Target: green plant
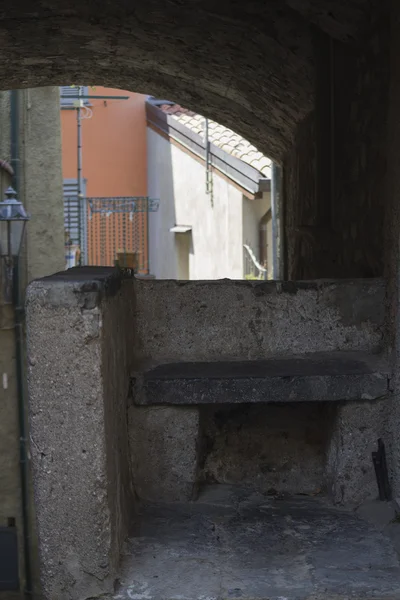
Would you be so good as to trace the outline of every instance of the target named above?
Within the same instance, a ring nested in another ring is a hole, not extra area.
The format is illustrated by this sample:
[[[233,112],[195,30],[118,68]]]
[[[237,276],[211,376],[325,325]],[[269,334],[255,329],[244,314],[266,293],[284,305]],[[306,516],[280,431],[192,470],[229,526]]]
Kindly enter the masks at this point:
[[[248,280],[252,280],[259,281],[260,279],[259,277],[253,274],[247,274],[246,276],[245,274],[245,279]]]

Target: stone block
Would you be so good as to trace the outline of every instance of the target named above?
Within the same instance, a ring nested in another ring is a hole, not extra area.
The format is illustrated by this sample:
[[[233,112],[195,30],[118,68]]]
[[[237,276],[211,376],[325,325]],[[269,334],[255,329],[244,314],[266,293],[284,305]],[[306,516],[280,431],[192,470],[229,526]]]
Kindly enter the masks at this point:
[[[322,352],[285,357],[275,357],[262,361],[254,361],[169,363],[147,370],[133,380],[133,396],[136,404],[153,405],[239,404],[243,403],[322,402],[379,398],[387,393],[389,366],[380,356],[349,352],[334,353]]]
[[[219,281],[135,281],[135,336],[134,351],[138,362],[154,365],[173,362],[248,360],[260,360],[273,356],[321,352],[352,351],[377,353],[383,350],[383,337],[385,294],[386,288],[384,280],[377,279],[365,280],[320,280],[304,282],[254,282],[223,280]]]
[[[195,407],[141,407],[131,406],[129,410],[129,429],[131,460],[135,490],[139,497],[143,500],[172,502],[190,500],[194,498],[196,492],[198,469],[200,438],[200,427],[199,410]]]
[[[372,458],[372,452],[377,449],[377,441],[380,437],[387,442],[389,438],[386,430],[388,400],[373,401],[366,401],[343,403],[338,405],[332,428],[327,455],[327,477],[328,487],[333,501],[338,504],[353,504],[358,505],[367,500],[374,499],[378,496],[378,490]]]

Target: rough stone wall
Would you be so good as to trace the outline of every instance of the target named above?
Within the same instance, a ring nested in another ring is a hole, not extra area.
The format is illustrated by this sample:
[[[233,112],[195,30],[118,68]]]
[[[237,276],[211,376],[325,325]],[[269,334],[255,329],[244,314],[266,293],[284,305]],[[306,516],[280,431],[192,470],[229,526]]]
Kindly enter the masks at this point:
[[[290,146],[297,125],[312,110],[314,66],[310,36],[311,26],[320,28],[337,39],[349,42],[362,40],[365,33],[374,28],[376,19],[384,3],[377,0],[318,0],[306,1],[228,2],[212,5],[205,0],[187,4],[176,0],[150,0],[138,3],[134,8],[124,3],[97,2],[90,0],[84,5],[77,0],[63,0],[53,6],[38,5],[33,13],[28,0],[17,0],[8,10],[0,31],[0,51],[7,57],[2,74],[3,90],[21,86],[61,85],[81,78],[81,83],[90,84],[102,83],[108,86],[148,93],[175,100],[235,129],[274,159],[281,159]],[[163,47],[163,61],[159,56],[159,47]]]
[[[127,418],[130,375],[133,367],[132,358],[132,351],[134,336],[134,330],[126,325],[133,321],[133,310],[132,293],[128,293],[133,286],[133,281],[123,281],[121,287],[115,295],[104,299],[101,307],[102,365],[102,371],[104,402],[104,423],[107,448],[107,476],[112,538],[110,555],[114,562],[111,570],[117,569],[119,555],[128,530],[134,507],[133,483],[131,477]]]
[[[327,281],[295,283],[280,283],[272,282],[258,283],[221,280],[216,282],[141,281],[135,280],[135,320],[132,325],[136,332],[134,351],[138,369],[143,362],[161,363],[174,361],[248,359],[265,358],[270,355],[342,350],[378,351],[382,349],[383,341],[385,286],[383,280]]]
[[[389,19],[382,18],[379,27],[360,51],[355,48],[351,52],[341,44],[337,44],[335,55],[335,75],[336,87],[347,90],[349,95],[335,93],[335,104],[337,108],[335,119],[335,198],[333,208],[333,225],[343,249],[337,262],[342,277],[374,277],[383,275],[385,235],[383,224],[386,202],[385,178],[387,171],[387,128],[389,72]]]
[[[162,501],[169,502],[194,500],[197,491],[199,476],[199,450],[201,442],[200,419],[198,407],[170,407],[160,406],[149,408],[138,407],[131,405],[129,409],[129,424],[130,452],[133,478],[135,483],[135,491],[141,500],[156,502]]]
[[[199,481],[199,467],[203,466],[206,477],[240,480],[255,455],[260,455],[257,465],[264,478],[265,487],[279,484],[282,490],[316,492],[324,478],[323,457],[330,439],[339,440],[333,468],[346,479],[351,463],[346,457],[354,436],[363,436],[363,425],[346,414],[335,438],[324,434],[332,420],[323,417],[331,409],[317,406],[293,408],[294,414],[304,410],[301,418],[285,419],[283,407],[275,408],[275,423],[270,407],[253,407],[254,415],[234,442],[237,419],[231,416],[225,430],[208,434],[214,441],[213,449],[204,442],[205,414],[199,407],[127,407],[130,375],[149,357],[156,361],[222,359],[234,355],[241,360],[274,352],[301,353],[312,350],[361,350],[374,353],[382,349],[383,303],[386,285],[380,280],[289,284],[237,282],[198,282],[183,284],[166,281],[121,280],[119,274],[111,269],[85,268],[62,273],[31,283],[28,294],[29,365],[32,450],[44,600],[79,600],[113,592],[119,557],[134,506],[132,483],[142,499],[175,501],[191,499]],[[270,432],[278,448],[268,443],[266,432]],[[273,477],[273,468],[280,469],[279,477]],[[207,458],[200,464],[205,449]],[[257,480],[255,471],[248,476]],[[129,447],[127,426],[129,414]]]
[[[312,104],[312,86],[313,70],[309,21],[289,7],[269,2],[260,7],[234,2],[212,7],[204,0],[190,6],[178,1],[154,0],[138,4],[134,9],[121,3],[99,3],[91,0],[84,6],[76,0],[65,1],[50,11],[40,5],[33,16],[30,5],[21,0],[9,10],[7,22],[1,30],[0,50],[8,56],[7,67],[2,76],[3,89],[77,82],[126,89],[172,99],[239,130],[246,139],[259,138],[258,144],[278,158],[287,148],[297,123],[309,111]],[[163,62],[159,60],[159,47],[163,47]]]
[[[393,394],[390,408],[388,412],[389,432],[389,464],[391,471],[394,496],[400,497],[400,448],[399,444],[400,426],[400,341],[399,337],[400,307],[399,273],[400,257],[399,237],[400,233],[400,122],[398,114],[400,99],[400,5],[394,0],[391,2],[390,59],[390,84],[388,130],[388,173],[385,189],[387,196],[387,205],[385,217],[385,272],[387,279],[387,324],[389,349],[391,353],[393,368],[392,390]]]
[[[266,493],[319,494],[327,495],[335,504],[358,505],[367,500],[377,498],[377,483],[371,457],[371,452],[377,449],[377,441],[381,436],[387,444],[389,427],[388,412],[391,404],[385,399],[381,401],[344,403],[319,403],[252,405],[200,408],[204,439],[204,450],[202,476],[204,482],[250,485]]]
[[[332,100],[334,113],[332,184],[333,192],[332,205],[328,207],[330,223],[326,226],[318,222],[319,204],[330,202],[326,196],[318,197],[316,178],[316,133],[315,112],[308,116],[298,128],[292,149],[287,153],[284,163],[285,219],[285,237],[287,261],[287,271],[289,279],[306,279],[324,277],[374,277],[383,275],[384,247],[385,240],[383,223],[386,199],[385,179],[386,171],[386,143],[387,103],[389,76],[388,20],[383,16],[376,29],[362,46],[358,45],[350,46],[339,43],[334,44],[334,91]],[[327,128],[325,144],[331,144]]]
[[[192,498],[200,462],[202,480],[226,483],[241,483],[279,492],[304,493],[327,492],[336,503],[357,503],[377,494],[371,455],[380,434],[387,440],[385,425],[389,403],[385,401],[374,403],[291,404],[203,406],[134,406],[129,409],[130,447],[136,490],[142,499],[178,500]],[[317,351],[361,350],[371,354],[384,351],[385,284],[383,280],[325,281],[280,284],[275,282],[259,283],[225,281],[213,282],[135,281],[135,375],[139,377],[142,369],[156,363],[258,359],[281,354],[287,355]],[[178,433],[173,436],[171,422]],[[149,468],[144,467],[146,455]]]
[[[377,438],[382,437],[387,444],[389,439],[388,400],[370,402],[338,403],[323,403],[236,405],[130,407],[129,414],[130,447],[136,492],[141,500],[171,502],[195,499],[199,485],[217,483],[247,486],[260,490],[266,494],[324,494],[337,505],[356,505],[377,497],[377,487],[371,454],[377,447]]]
[[[314,404],[304,403],[300,405],[286,404],[231,406],[201,408],[205,439],[204,444],[205,452],[202,477],[205,482],[249,485],[260,489],[266,493],[300,493],[311,494],[325,491],[325,457],[329,441],[331,422],[335,410],[328,404]]]
[[[72,271],[34,282],[27,291],[27,316],[29,340],[29,382],[31,429],[31,444],[41,561],[43,594],[46,599],[71,600],[93,597],[113,590],[119,556],[129,517],[127,511],[132,507],[127,445],[126,405],[129,382],[128,349],[131,337],[125,338],[125,346],[114,335],[114,331],[122,332],[123,326],[130,318],[130,305],[122,301],[121,281],[109,275],[111,271],[98,269],[92,278],[83,276],[83,281]]]
[[[318,270],[315,261],[321,260],[322,252],[316,256],[313,252],[315,232],[316,206],[316,160],[315,113],[313,112],[299,125],[294,144],[285,159],[283,173],[283,188],[284,200],[283,204],[285,236],[284,247],[284,261],[288,278],[302,280],[313,277],[309,274]]]
[[[351,504],[358,505],[367,500],[377,498],[377,487],[376,478],[371,458],[372,452],[377,450],[377,440],[382,437],[390,456],[391,404],[387,398],[379,401],[367,402],[340,403],[332,418],[331,424],[332,430],[327,451],[326,474],[326,481],[329,494],[333,501],[338,504]]]

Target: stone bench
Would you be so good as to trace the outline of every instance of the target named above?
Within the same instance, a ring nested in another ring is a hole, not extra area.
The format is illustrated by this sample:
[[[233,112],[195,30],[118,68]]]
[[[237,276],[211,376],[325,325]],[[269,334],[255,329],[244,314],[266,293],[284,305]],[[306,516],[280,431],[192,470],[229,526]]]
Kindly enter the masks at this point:
[[[132,390],[133,402],[138,405],[181,405],[274,402],[344,401],[379,398],[388,393],[388,367],[381,356],[354,352],[315,353],[253,361],[187,362],[162,364],[146,370],[132,379]]]
[[[388,373],[379,356],[384,354],[385,281],[381,280],[295,282],[183,282],[134,280],[129,274],[106,268],[77,268],[31,283],[27,296],[28,355],[31,448],[37,520],[40,539],[43,597],[53,598],[74,581],[74,599],[112,593],[121,553],[138,497],[144,500],[180,501],[193,498],[202,476],[203,461],[210,439],[204,425],[210,405],[240,412],[247,405],[264,411],[261,434],[250,427],[245,431],[250,442],[256,434],[268,443],[276,405],[287,411],[281,418],[294,424],[296,441],[324,433],[326,441],[320,448],[324,461],[324,479],[334,503],[359,502],[376,490],[370,455],[378,437],[384,437],[389,405],[383,397],[388,387]],[[305,444],[291,445],[290,431],[287,439],[282,437],[290,460],[307,461]],[[318,413],[318,419],[308,427],[308,415]],[[232,460],[240,459],[240,447]],[[313,470],[313,460],[306,467]]]

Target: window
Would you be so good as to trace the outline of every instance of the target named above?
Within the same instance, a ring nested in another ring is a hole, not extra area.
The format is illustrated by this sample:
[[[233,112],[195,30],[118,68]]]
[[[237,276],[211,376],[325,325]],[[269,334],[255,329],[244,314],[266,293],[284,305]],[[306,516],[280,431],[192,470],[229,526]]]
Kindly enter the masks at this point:
[[[60,96],[61,96],[60,100],[61,108],[72,108],[76,105],[78,93],[78,86],[60,86]],[[85,96],[89,95],[89,91],[87,86],[82,86],[82,95]],[[83,100],[83,104],[87,105],[91,104],[87,98]],[[66,95],[68,97],[62,97]]]

